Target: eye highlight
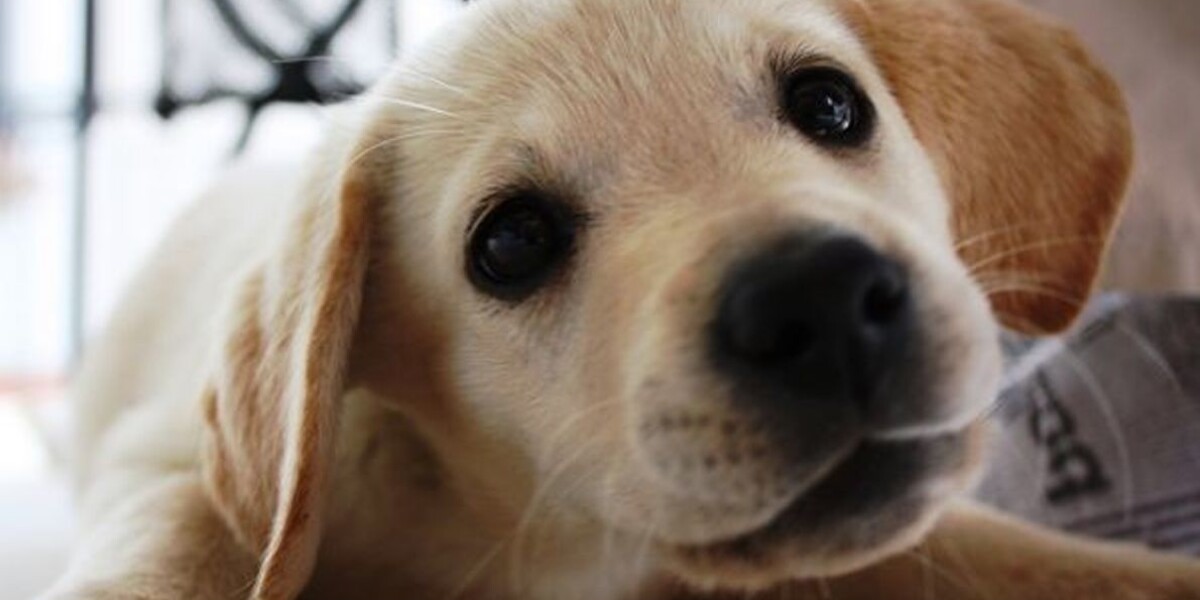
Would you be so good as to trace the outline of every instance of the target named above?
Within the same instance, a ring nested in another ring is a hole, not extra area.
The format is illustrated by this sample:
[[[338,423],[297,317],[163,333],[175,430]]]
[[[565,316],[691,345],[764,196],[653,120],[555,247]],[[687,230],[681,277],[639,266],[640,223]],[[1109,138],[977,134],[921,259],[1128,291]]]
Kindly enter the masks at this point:
[[[874,107],[851,76],[840,70],[830,67],[807,67],[793,70],[782,77],[780,88],[780,104],[786,121],[807,137],[824,146],[836,148],[851,148],[864,145],[870,140],[875,120]]]
[[[533,193],[523,192],[511,195],[498,203],[484,216],[472,235],[468,248],[468,275],[473,284],[481,291],[491,296],[510,301],[519,301],[532,294],[546,283],[569,254],[574,244],[575,220],[570,212],[561,204]]]

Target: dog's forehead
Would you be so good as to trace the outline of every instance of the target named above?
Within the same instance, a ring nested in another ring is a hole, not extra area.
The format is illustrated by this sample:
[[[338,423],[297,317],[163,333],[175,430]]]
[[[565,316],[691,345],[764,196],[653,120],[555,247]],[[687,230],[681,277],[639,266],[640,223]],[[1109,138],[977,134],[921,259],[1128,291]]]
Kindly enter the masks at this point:
[[[475,174],[498,170],[495,163],[519,164],[534,156],[565,179],[580,180],[620,165],[661,166],[675,171],[704,170],[704,162],[733,163],[722,159],[730,148],[748,148],[743,137],[751,127],[729,127],[731,117],[773,124],[772,61],[799,55],[833,59],[856,73],[871,72],[868,55],[840,15],[834,0],[480,0],[460,21],[412,64],[421,73],[407,79],[399,95],[440,111],[408,111],[415,129],[459,132],[452,139],[454,147],[421,148],[418,153],[458,154],[454,163],[465,169],[464,155],[479,158]]]
[[[476,33],[489,33],[512,34],[538,45],[556,42],[563,46],[584,47],[597,44],[598,39],[626,42],[656,43],[681,34],[691,37],[698,33],[740,35],[746,26],[774,25],[807,34],[816,40],[832,40],[847,33],[839,15],[840,0],[493,0],[481,0],[476,3],[473,17],[480,28]]]
[[[536,87],[575,100],[590,92],[625,101],[643,100],[670,91],[672,86],[699,85],[720,76],[737,76],[741,70],[758,71],[770,52],[816,54],[856,63],[863,57],[851,31],[841,19],[833,0],[738,0],[724,1],[666,0],[484,0],[452,52],[460,58],[455,69],[468,85],[493,83],[498,79],[504,84],[554,83]]]

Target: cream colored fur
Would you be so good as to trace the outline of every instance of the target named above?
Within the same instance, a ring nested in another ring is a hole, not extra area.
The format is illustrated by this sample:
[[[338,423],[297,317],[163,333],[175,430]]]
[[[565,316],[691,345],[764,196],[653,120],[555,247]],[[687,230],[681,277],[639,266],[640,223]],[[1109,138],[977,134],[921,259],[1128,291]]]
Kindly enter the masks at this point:
[[[997,323],[1037,333],[1069,325],[1088,294],[1119,207],[1129,163],[1129,129],[1120,95],[1065,32],[997,0],[481,0],[431,47],[405,63],[363,98],[339,110],[328,140],[301,169],[236,174],[207,195],[175,228],[135,285],[78,380],[80,483],[85,535],[70,569],[47,598],[422,598],[521,599],[718,598],[729,592],[765,598],[1177,598],[1200,598],[1200,567],[1189,561],[1040,532],[961,502],[981,463],[982,419],[998,378]],[[940,385],[933,399],[897,397],[896,437],[959,436],[967,449],[953,469],[924,482],[912,506],[883,508],[860,524],[838,524],[736,557],[719,542],[765,527],[813,482],[785,470],[768,447],[697,476],[673,470],[676,458],[748,450],[765,441],[726,401],[729,392],[696,351],[719,276],[757,244],[806,222],[850,229],[908,266],[938,350],[929,360]],[[481,203],[517,178],[584,197],[592,218],[569,280],[516,308],[483,298],[464,276],[464,238]],[[879,111],[878,143],[863,156],[832,156],[783,128],[776,118],[768,65],[779,52],[819,55],[855,73]],[[745,433],[666,435],[644,425],[680,415]]]

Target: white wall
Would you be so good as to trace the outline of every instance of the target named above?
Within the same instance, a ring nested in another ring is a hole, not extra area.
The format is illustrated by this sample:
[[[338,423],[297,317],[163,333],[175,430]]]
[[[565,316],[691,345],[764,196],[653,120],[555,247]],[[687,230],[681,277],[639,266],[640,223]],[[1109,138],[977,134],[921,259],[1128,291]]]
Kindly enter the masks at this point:
[[[101,0],[98,15],[98,84],[103,108],[92,129],[87,260],[86,325],[93,333],[105,320],[122,289],[178,211],[225,166],[244,119],[241,107],[228,101],[184,112],[165,124],[149,110],[160,73],[159,0]],[[63,371],[69,354],[70,234],[74,150],[68,110],[79,76],[81,3],[58,0],[4,0],[8,14],[7,30],[0,33],[0,42],[7,46],[9,85],[19,96],[15,154],[34,182],[28,194],[0,202],[0,379],[13,373],[51,375]],[[249,160],[287,161],[300,157],[319,135],[321,120],[313,107],[285,106],[267,111],[245,156]],[[403,40],[410,45],[426,38],[440,22],[460,7],[453,0],[411,0],[402,6]],[[312,0],[323,11],[342,1]]]

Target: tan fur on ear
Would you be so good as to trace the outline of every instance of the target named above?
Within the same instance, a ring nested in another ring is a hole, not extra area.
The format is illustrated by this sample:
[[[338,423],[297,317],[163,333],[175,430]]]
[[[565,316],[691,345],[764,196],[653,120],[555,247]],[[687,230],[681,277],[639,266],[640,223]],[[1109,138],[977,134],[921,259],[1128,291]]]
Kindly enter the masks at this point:
[[[204,469],[210,496],[241,543],[262,556],[253,598],[266,599],[294,598],[304,587],[315,562],[335,434],[339,400],[342,395],[348,355],[358,317],[368,253],[372,206],[364,185],[352,175],[330,186],[330,178],[314,176],[279,242],[262,264],[244,279],[225,322],[224,347],[205,404],[207,428]]]
[[[1007,326],[1028,333],[1051,333],[1069,327],[1090,293],[1120,207],[1130,169],[1132,146],[1129,120],[1121,93],[1108,75],[1095,65],[1071,33],[1046,21],[1018,5],[1000,0],[845,0],[844,13],[866,41],[921,142],[931,154],[952,204],[954,231],[960,254],[989,294],[998,317]]]

